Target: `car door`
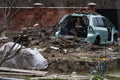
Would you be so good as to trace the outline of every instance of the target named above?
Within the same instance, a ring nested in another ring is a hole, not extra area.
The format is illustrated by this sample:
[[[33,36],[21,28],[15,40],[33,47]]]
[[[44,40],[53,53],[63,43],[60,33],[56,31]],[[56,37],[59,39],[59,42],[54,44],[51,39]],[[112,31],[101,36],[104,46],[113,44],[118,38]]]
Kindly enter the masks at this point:
[[[110,41],[111,41],[112,37],[112,26],[108,19],[104,17],[103,16],[103,20],[104,24],[108,31],[108,36],[107,40]]]
[[[98,17],[94,17],[93,20],[94,29],[95,35],[100,37],[100,41],[102,42],[106,42],[108,38],[108,31],[104,24],[104,22],[102,16]]]

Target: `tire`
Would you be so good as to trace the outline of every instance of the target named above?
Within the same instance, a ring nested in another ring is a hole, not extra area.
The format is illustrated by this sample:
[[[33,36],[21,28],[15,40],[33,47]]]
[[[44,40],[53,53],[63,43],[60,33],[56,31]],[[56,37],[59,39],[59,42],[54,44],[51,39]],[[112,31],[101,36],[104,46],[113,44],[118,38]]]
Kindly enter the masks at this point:
[[[94,45],[100,45],[100,38],[101,37],[97,36],[94,42]]]

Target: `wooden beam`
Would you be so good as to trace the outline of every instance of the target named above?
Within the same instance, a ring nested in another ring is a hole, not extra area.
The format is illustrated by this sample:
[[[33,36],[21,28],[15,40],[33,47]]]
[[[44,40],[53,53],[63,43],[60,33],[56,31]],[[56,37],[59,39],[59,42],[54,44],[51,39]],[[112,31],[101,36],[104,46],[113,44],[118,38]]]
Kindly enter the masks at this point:
[[[0,75],[8,75],[8,76],[37,76],[33,74],[28,74],[28,73],[16,73],[14,72],[14,73],[13,72],[0,72]],[[38,75],[37,75],[38,76]]]
[[[45,71],[33,70],[29,70],[17,69],[4,67],[0,67],[0,72],[8,72],[17,73],[21,73],[33,75],[38,76],[44,76],[49,72]]]

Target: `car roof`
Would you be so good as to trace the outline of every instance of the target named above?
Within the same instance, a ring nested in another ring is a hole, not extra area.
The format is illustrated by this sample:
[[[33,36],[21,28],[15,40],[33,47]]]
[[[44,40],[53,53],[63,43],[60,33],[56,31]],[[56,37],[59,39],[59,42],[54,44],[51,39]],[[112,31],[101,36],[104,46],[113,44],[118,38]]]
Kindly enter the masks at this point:
[[[69,15],[74,16],[78,17],[76,16],[82,17],[83,16],[96,17],[104,17],[102,15],[95,12],[96,13],[77,13],[69,14]]]
[[[81,17],[85,16],[90,17],[103,17],[103,16],[95,12],[96,13],[83,13],[79,12],[81,13],[76,12],[78,13],[67,14],[66,13],[62,19],[61,19],[59,23],[61,23],[66,17],[70,16],[77,17]]]

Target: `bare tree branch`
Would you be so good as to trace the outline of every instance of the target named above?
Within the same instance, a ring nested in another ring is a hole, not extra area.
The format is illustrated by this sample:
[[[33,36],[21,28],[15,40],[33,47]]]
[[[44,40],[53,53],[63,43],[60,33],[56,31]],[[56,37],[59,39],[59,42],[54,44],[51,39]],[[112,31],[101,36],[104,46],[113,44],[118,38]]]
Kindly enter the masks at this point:
[[[14,1],[11,1],[11,5],[9,6],[8,7],[8,11],[7,16],[8,18],[11,14],[9,13],[11,13],[11,9],[15,8],[15,6],[16,0],[12,0]]]
[[[10,27],[11,24],[9,23],[11,22],[13,18],[11,17],[13,17],[19,12],[20,8],[16,8],[17,4],[20,0],[2,0],[1,3],[2,1],[3,10],[2,8],[3,17],[2,21],[3,19],[3,26],[1,30],[0,29],[0,33],[5,33],[5,30],[9,27]],[[4,36],[4,35],[3,34],[3,36]]]
[[[5,60],[11,59],[12,58],[16,56],[22,48],[22,44],[21,47],[15,52],[13,52],[15,53],[5,58]]]
[[[0,66],[2,66],[2,65],[5,61],[14,57],[18,54],[16,53],[20,53],[19,52],[22,48],[22,44],[21,46],[18,50],[17,47],[18,49],[19,44],[16,48],[17,50],[13,53],[14,52],[12,52],[15,47],[17,43],[21,38],[24,34],[23,32],[20,36],[20,38],[19,36],[13,45],[8,52],[6,51],[5,51],[7,48],[7,47],[6,45],[4,51],[3,52],[5,52],[2,57],[0,61]]]

